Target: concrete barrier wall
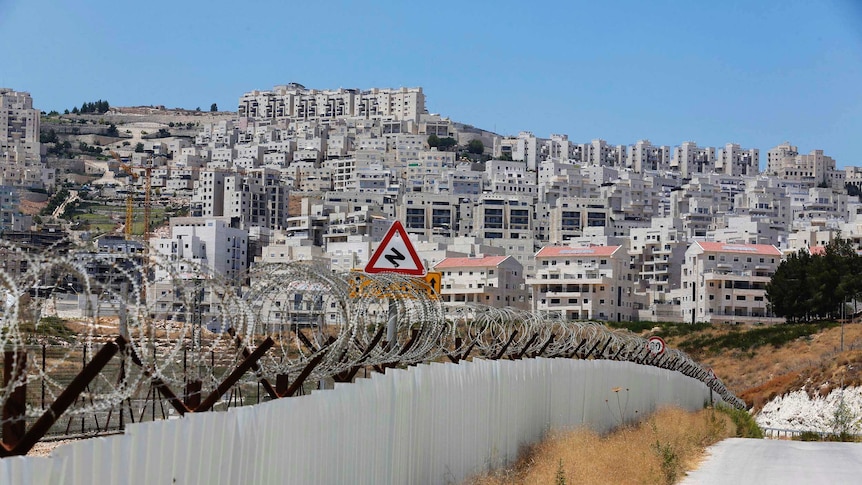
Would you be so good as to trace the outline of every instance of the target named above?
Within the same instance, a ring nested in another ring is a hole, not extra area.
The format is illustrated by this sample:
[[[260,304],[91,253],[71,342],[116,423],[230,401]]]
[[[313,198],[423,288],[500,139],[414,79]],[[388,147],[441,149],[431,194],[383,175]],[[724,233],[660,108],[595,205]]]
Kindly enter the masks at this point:
[[[13,457],[0,460],[0,483],[89,484],[93,483],[188,484],[286,483],[307,484],[455,484],[470,476],[514,461],[522,447],[540,440],[546,431],[585,425],[602,432],[652,413],[658,406],[670,404],[691,410],[700,409],[710,398],[710,391],[702,382],[671,371],[625,362],[537,358],[521,360],[474,361],[457,364],[424,364],[404,370],[394,369],[351,384],[337,384],[334,389],[216,413],[193,414],[184,418],[130,425],[124,435],[84,440],[57,448],[51,457]]]

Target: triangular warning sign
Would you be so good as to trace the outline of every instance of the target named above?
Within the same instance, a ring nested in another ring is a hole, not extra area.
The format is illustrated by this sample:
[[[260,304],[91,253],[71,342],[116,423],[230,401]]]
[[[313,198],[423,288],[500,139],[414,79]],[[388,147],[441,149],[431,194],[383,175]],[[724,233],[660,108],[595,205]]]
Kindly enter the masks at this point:
[[[385,272],[421,276],[425,274],[425,270],[401,222],[396,220],[391,226],[367,264],[363,270],[367,273],[380,273]]]

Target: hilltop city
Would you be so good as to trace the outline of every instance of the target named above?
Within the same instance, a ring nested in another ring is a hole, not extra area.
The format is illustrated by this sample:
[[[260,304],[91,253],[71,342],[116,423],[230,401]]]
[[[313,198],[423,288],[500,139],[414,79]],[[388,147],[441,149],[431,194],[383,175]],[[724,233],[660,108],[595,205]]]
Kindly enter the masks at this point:
[[[33,251],[67,237],[89,243],[108,262],[143,254],[145,244],[176,267],[160,267],[147,276],[152,308],[172,308],[170,276],[217,277],[241,288],[251,267],[276,262],[309,261],[336,273],[364,267],[392,222],[401,220],[427,270],[441,274],[440,297],[448,309],[474,303],[549,312],[570,319],[753,323],[785,321],[773,314],[764,288],[785,256],[802,250],[817,253],[838,235],[862,243],[862,167],[836,168],[836,161],[817,148],[804,154],[789,141],[769,148],[763,164],[758,149],[731,144],[705,148],[690,140],[671,147],[640,140],[628,145],[612,145],[603,140],[572,140],[563,133],[541,138],[528,131],[506,137],[428,112],[423,88],[317,90],[294,83],[240,95],[237,111],[167,109],[159,106],[120,108],[99,100],[63,112],[40,113],[29,93],[0,88],[1,230],[5,239]],[[315,304],[296,299],[270,309],[275,320]],[[3,252],[5,271],[27,271],[21,253]],[[87,271],[106,281],[116,265],[97,265]],[[204,295],[203,310],[219,304],[218,294]]]

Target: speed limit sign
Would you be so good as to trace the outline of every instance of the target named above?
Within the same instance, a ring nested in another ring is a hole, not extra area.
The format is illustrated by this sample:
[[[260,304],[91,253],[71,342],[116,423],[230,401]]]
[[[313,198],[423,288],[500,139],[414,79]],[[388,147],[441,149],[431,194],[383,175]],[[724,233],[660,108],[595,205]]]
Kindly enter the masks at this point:
[[[666,346],[665,341],[661,337],[657,336],[653,336],[648,339],[647,345],[650,352],[655,355],[664,354]]]

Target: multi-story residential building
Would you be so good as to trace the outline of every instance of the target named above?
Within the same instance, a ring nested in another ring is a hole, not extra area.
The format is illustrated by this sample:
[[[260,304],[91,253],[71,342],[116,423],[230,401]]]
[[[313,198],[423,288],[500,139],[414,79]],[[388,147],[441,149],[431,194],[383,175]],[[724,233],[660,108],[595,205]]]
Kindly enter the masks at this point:
[[[284,228],[287,215],[287,209],[288,189],[280,183],[280,175],[278,171],[266,168],[249,170],[244,174],[231,175],[225,178],[225,190],[224,215],[237,218],[241,228],[247,228],[253,226],[263,227],[275,230]]]
[[[739,215],[735,216],[718,216],[715,221],[716,229],[707,231],[706,239],[719,242],[754,244],[766,244],[782,247],[786,242],[786,226],[780,222],[774,223],[768,219],[753,217],[749,215]]]
[[[681,220],[670,218],[653,218],[650,227],[632,228],[629,232],[629,250],[630,262],[634,267],[637,292],[646,294],[648,306],[666,302],[665,298],[672,290],[680,288],[681,284],[679,269],[684,259],[684,253],[688,248],[688,244]]]
[[[723,148],[718,149],[715,165],[715,172],[733,176],[744,176],[757,175],[759,172],[759,149],[753,149],[744,150],[738,144],[728,143]]]
[[[465,199],[456,195],[421,193],[405,193],[397,209],[397,219],[404,221],[405,230],[409,233],[420,235],[426,238],[436,235],[441,235],[447,237],[469,234],[468,228],[463,226],[467,220],[465,216],[469,213],[472,217],[473,204],[469,199]]]
[[[420,115],[427,113],[425,106],[425,97],[421,87],[415,88],[382,89],[376,88],[361,91],[356,89],[323,90],[307,89],[296,82],[287,85],[277,86],[271,91],[253,91],[246,93],[240,98],[238,113],[241,118],[246,117],[261,120],[267,119],[278,120],[286,119],[307,121],[358,118],[419,122]]]
[[[713,172],[715,165],[715,149],[710,147],[698,147],[696,143],[688,141],[674,148],[673,157],[671,161],[671,169],[679,171],[683,178],[691,178],[700,174],[707,174]]]
[[[800,155],[796,146],[793,146],[786,142],[768,151],[767,174],[775,176],[783,180],[801,183],[807,188],[823,185],[839,189],[844,189],[845,172],[836,169],[835,160],[823,154],[823,150],[813,150],[807,155]]]
[[[437,174],[429,174],[424,177],[423,192],[437,194],[443,193],[470,198],[471,200],[475,200],[483,191],[483,173],[470,170],[469,164],[465,163],[460,163],[453,169],[445,169]]]
[[[8,186],[0,186],[0,233],[8,231],[21,231],[28,230],[32,225],[33,220],[32,216],[24,215],[20,209],[20,199],[17,188]]]
[[[525,288],[523,270],[521,264],[510,256],[483,256],[481,257],[448,257],[435,265],[433,270],[441,272],[441,288],[440,295],[445,306],[449,308],[461,307],[471,303],[499,307],[511,307],[529,310],[530,305],[528,292]]]
[[[649,140],[640,140],[636,144],[631,146],[628,155],[627,166],[637,173],[642,173],[646,171],[670,170],[671,154],[670,146],[653,146]]]
[[[528,196],[520,196],[489,194],[482,194],[473,212],[474,220],[474,230],[477,235],[486,239],[533,239],[534,209],[533,198]]]
[[[567,320],[590,319],[623,321],[635,318],[637,309],[633,301],[633,286],[628,255],[622,246],[595,246],[589,247],[545,246],[536,255],[537,270],[534,277],[526,279],[531,290],[533,311],[554,313]]]
[[[596,139],[587,144],[579,144],[575,146],[573,150],[574,160],[582,164],[597,167],[625,167],[628,157],[627,148],[623,145],[612,146],[607,144],[606,140]]]
[[[34,108],[29,93],[16,91],[6,88],[0,88],[0,185],[46,188],[53,188],[55,184],[55,170],[46,168],[41,159],[42,149],[39,136],[40,128],[40,111]]]
[[[249,260],[249,232],[232,226],[230,218],[222,217],[184,217],[170,219],[170,237],[151,240],[151,246],[161,264],[155,266],[154,278],[147,288],[147,299],[153,315],[159,318],[179,319],[200,318],[200,322],[212,330],[220,330],[216,315],[220,311],[224,295],[217,292],[213,286],[201,284],[203,280],[216,278],[229,284],[240,285],[246,276]],[[195,286],[200,288],[200,293],[192,296],[183,292],[195,291]],[[177,280],[188,282],[186,287],[179,286]],[[198,305],[194,309],[189,305]]]
[[[575,158],[576,151],[575,146],[569,139],[567,135],[563,134],[552,134],[546,145],[547,147],[547,159],[558,162],[568,163]]]
[[[39,141],[40,127],[40,111],[34,108],[30,94],[26,92],[19,92],[6,88],[0,88],[0,153],[13,151],[21,162],[28,160],[39,161],[41,156],[41,146]]]
[[[573,198],[565,197],[557,200],[556,205],[549,208],[548,229],[548,241],[555,244],[559,244],[581,236],[586,228],[595,227],[604,227],[610,224],[613,212],[607,200],[599,198],[589,198],[579,197]]]
[[[782,254],[776,246],[699,241],[694,241],[686,252],[682,272],[681,307],[682,317],[686,322],[769,323],[783,321],[773,317],[768,304],[765,288],[781,261]]]

